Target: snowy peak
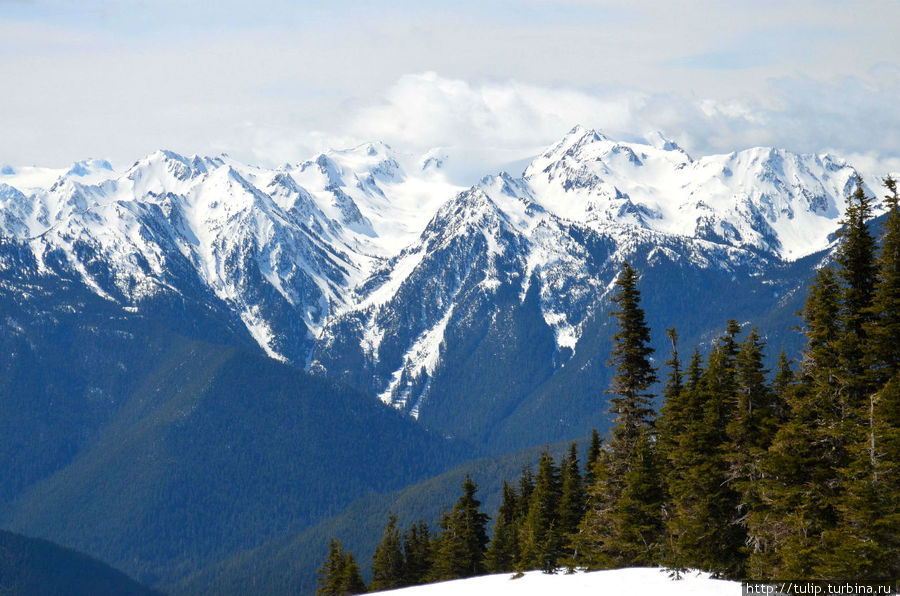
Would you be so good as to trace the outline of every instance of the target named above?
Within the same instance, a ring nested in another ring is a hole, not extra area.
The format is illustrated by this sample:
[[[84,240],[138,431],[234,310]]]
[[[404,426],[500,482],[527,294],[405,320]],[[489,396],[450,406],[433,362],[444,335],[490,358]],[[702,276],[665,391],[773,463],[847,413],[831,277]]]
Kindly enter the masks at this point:
[[[756,250],[792,260],[827,247],[829,233],[836,230],[844,199],[857,172],[844,162],[825,155],[800,155],[773,148],[754,148],[725,155],[715,155],[693,160],[685,151],[659,133],[648,135],[648,144],[615,141],[599,133],[578,127],[530,164],[523,175],[540,204],[558,216],[596,226],[619,223]]]

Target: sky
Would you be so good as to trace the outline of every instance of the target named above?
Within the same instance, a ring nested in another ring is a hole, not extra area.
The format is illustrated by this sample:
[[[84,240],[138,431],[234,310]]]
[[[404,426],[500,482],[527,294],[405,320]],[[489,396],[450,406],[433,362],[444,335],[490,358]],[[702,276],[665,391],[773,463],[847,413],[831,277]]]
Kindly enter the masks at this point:
[[[270,166],[308,158],[318,152],[379,139],[410,155],[441,146],[456,164],[459,177],[490,173],[535,154],[578,123],[623,140],[636,140],[657,129],[697,156],[765,145],[801,152],[836,152],[872,177],[900,170],[900,0],[796,0],[789,2],[518,0],[401,1],[384,3],[355,0],[320,2],[273,0],[199,2],[167,0],[0,0],[0,164],[62,166],[87,157],[107,158],[120,168],[161,147],[187,154],[228,154],[243,161]]]

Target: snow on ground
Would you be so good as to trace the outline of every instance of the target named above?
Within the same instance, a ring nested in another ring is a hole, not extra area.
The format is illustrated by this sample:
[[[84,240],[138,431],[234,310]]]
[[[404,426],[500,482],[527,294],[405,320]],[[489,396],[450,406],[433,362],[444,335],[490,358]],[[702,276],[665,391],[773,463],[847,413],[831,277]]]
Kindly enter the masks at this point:
[[[590,572],[580,572],[573,574],[560,573],[551,575],[536,571],[526,573],[523,577],[512,579],[512,574],[498,574],[412,587],[378,593],[399,596],[491,596],[508,594],[514,596],[544,596],[548,594],[562,596],[597,596],[619,594],[630,596],[735,596],[741,594],[740,582],[711,579],[707,573],[694,572],[685,574],[680,580],[670,579],[668,570],[657,568],[627,568]]]

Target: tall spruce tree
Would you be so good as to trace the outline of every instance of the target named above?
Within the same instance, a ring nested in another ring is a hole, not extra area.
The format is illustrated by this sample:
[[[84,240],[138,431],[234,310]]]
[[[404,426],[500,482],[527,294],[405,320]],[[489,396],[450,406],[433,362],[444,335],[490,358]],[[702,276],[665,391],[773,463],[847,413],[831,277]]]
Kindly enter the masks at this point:
[[[436,550],[432,570],[432,578],[437,581],[475,576],[485,573],[485,553],[488,540],[486,527],[490,517],[480,510],[480,501],[475,498],[477,487],[468,474],[462,486],[463,494],[450,511],[443,514],[440,524],[441,534],[436,543]]]
[[[873,320],[872,304],[875,292],[876,272],[875,240],[869,228],[872,198],[866,195],[861,178],[857,177],[856,190],[848,197],[846,210],[839,236],[841,240],[836,256],[837,272],[843,283],[839,310],[840,322],[840,332],[837,344],[840,364],[836,371],[840,387],[839,394],[840,419],[838,426],[834,427],[835,441],[841,441],[852,434],[862,418],[866,399],[872,389],[865,348],[868,342],[866,331]]]
[[[513,488],[504,479],[502,489],[502,501],[495,522],[493,536],[486,552],[486,570],[491,573],[498,573],[514,571],[520,555],[519,540],[519,519],[517,509],[518,496]]]
[[[896,326],[900,281],[897,277],[900,242],[900,217],[897,212],[897,184],[890,178],[884,182],[890,193],[885,197],[888,211],[874,288],[870,288],[857,270],[864,268],[848,259],[843,260],[845,285],[843,311],[844,333],[840,339],[843,406],[839,429],[841,445],[846,451],[846,465],[839,470],[840,487],[837,524],[823,533],[825,553],[816,570],[823,577],[867,577],[890,579],[898,567],[898,527],[896,517],[899,501],[886,480],[884,470],[891,470],[899,454],[891,439],[900,423],[892,411],[896,388],[891,381],[900,349],[896,343]],[[854,296],[872,289],[871,305],[867,308],[862,300],[853,303]],[[853,361],[848,360],[847,353],[864,345],[868,349],[865,354],[852,353]],[[853,277],[860,277],[861,291],[851,285]],[[850,325],[862,318],[861,331]],[[851,364],[861,367],[857,372],[849,368]],[[858,260],[864,261],[864,250],[856,249],[862,255]],[[844,245],[842,254],[851,250]]]
[[[376,591],[395,589],[406,585],[406,575],[405,564],[400,533],[397,525],[398,519],[393,513],[389,513],[388,521],[386,525],[383,537],[376,549],[373,556],[371,590]]]
[[[841,440],[834,434],[841,418],[838,375],[840,360],[837,344],[841,331],[839,324],[841,285],[832,267],[822,267],[810,285],[803,315],[806,346],[802,355],[797,382],[789,386],[784,396],[788,413],[786,421],[780,426],[762,463],[763,478],[760,489],[768,507],[755,512],[751,520],[750,539],[755,549],[750,558],[748,574],[752,577],[813,577],[826,555],[827,549],[822,535],[837,526],[839,498],[839,471],[845,464]]]
[[[541,569],[549,574],[556,569],[558,560],[562,554],[562,540],[559,517],[560,485],[559,471],[548,451],[544,450],[541,454],[534,489],[531,494],[527,514],[521,526],[521,552],[519,564],[520,569]]]
[[[736,522],[745,528],[751,528],[750,515],[765,505],[765,498],[761,491],[761,482],[763,475],[763,463],[779,425],[779,397],[768,384],[767,378],[768,372],[764,365],[764,343],[754,328],[741,344],[735,360],[737,379],[737,390],[734,400],[733,413],[725,428],[728,436],[727,454],[728,466],[728,481],[739,496]],[[761,547],[748,540],[748,546],[751,551]]]
[[[653,428],[654,416],[649,388],[657,379],[655,370],[649,362],[654,349],[650,345],[650,327],[646,324],[644,313],[640,306],[640,293],[637,288],[638,274],[628,263],[623,263],[622,271],[616,283],[617,291],[612,300],[617,309],[610,314],[616,317],[618,329],[613,336],[613,347],[609,360],[615,371],[608,393],[612,395],[610,399],[610,410],[616,417],[610,448],[612,458],[610,474],[613,479],[621,478],[632,465],[638,443],[642,435]]]
[[[721,577],[739,577],[743,576],[745,530],[737,523],[740,516],[740,496],[729,481],[728,438],[726,427],[733,414],[738,383],[735,365],[739,327],[731,320],[725,334],[710,353],[706,369],[701,375],[697,356],[693,357],[688,373],[688,382],[682,401],[684,408],[684,428],[668,457],[668,492],[671,508],[668,524],[669,564],[675,568],[698,567]]]
[[[588,448],[586,459],[584,478],[584,486],[589,487],[593,485],[594,481],[595,468],[602,448],[602,440],[596,428],[592,429],[590,444]]]
[[[319,576],[317,581],[318,587],[315,593],[320,596],[346,596],[365,593],[367,589],[362,579],[359,567],[352,553],[344,551],[340,540],[331,538],[328,553],[322,565],[318,571]]]
[[[900,200],[896,181],[889,177],[884,180],[884,184],[888,191],[884,201],[887,212],[883,235],[874,295],[872,299],[872,319],[865,328],[868,341],[869,364],[875,385],[879,388],[900,371],[900,300]]]
[[[563,555],[573,560],[572,564],[577,564],[577,556],[570,544],[578,530],[578,526],[584,514],[586,497],[577,452],[577,444],[573,442],[570,446],[568,454],[561,463],[560,472],[559,529],[564,544]]]
[[[667,462],[669,453],[675,446],[679,437],[685,428],[687,412],[682,400],[685,394],[684,387],[684,374],[681,368],[681,363],[678,353],[678,335],[675,328],[668,328],[667,333],[671,346],[670,358],[664,364],[670,369],[663,392],[663,403],[660,409],[660,414],[657,424],[660,457]]]
[[[650,386],[656,381],[655,371],[651,364],[650,330],[640,305],[640,293],[637,288],[638,274],[628,263],[624,263],[619,278],[616,282],[617,290],[612,299],[617,309],[611,314],[617,318],[618,329],[613,338],[613,348],[609,361],[616,371],[611,384],[610,411],[616,416],[610,444],[601,453],[593,485],[589,492],[590,506],[581,524],[578,546],[583,552],[587,564],[593,567],[655,564],[660,559],[662,494],[660,490],[659,466],[655,462],[654,410],[651,406]]]
[[[431,564],[431,535],[429,525],[421,520],[411,526],[404,535],[403,545],[404,567],[404,585],[416,585],[426,582],[430,572]]]

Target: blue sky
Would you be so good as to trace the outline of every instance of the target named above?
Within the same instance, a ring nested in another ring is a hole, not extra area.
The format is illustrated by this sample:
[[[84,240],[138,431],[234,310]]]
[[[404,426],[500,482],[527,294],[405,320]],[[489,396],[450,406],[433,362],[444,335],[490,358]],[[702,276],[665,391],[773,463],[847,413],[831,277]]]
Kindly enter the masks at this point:
[[[834,151],[846,155],[875,175],[900,166],[900,39],[895,30],[900,18],[899,1],[677,2],[561,0],[403,1],[388,4],[348,0],[324,3],[277,0],[198,2],[118,0],[0,0],[0,163],[62,165],[87,156],[107,157],[120,166],[162,146],[186,153],[228,152],[241,159],[271,164],[303,158],[320,149],[380,138],[407,152],[443,145],[486,171],[540,149],[578,122],[626,139],[658,128],[698,155],[769,143],[799,151]]]

